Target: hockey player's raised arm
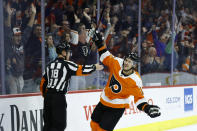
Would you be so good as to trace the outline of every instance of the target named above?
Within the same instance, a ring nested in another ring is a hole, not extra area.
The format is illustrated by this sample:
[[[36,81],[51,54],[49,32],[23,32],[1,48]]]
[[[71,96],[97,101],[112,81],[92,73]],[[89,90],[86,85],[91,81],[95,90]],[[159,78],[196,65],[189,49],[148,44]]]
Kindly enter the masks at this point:
[[[109,66],[113,64],[114,60],[114,56],[108,51],[106,47],[103,43],[102,37],[99,33],[95,33],[95,35],[93,39],[98,49],[99,54],[100,58],[100,60],[105,66]]]

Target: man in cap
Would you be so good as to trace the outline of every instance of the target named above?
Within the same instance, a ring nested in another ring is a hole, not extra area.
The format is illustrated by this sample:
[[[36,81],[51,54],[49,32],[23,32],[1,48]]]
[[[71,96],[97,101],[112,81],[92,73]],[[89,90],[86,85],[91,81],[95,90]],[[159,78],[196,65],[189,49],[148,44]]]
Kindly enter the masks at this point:
[[[11,19],[13,14],[13,10],[8,3],[6,7],[7,18],[5,22],[5,43],[6,69],[7,73],[6,77],[6,81],[7,93],[12,94],[22,93],[21,92],[24,85],[23,73],[24,71],[24,47],[26,43],[27,45],[27,40],[29,39],[32,29],[32,28],[35,18],[36,13],[36,9],[34,5],[32,3],[31,8],[31,16],[28,23],[26,28],[24,29],[23,33],[21,32],[20,27],[13,27],[15,28],[11,29],[12,26],[11,23]]]

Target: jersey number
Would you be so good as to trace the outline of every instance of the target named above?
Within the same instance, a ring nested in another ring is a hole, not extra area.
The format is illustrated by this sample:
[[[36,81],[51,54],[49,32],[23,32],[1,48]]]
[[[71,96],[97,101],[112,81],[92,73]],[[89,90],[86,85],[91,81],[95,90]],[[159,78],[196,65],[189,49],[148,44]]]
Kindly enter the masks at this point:
[[[58,78],[59,70],[57,69],[53,69],[55,70],[51,70],[51,79],[49,81],[49,85],[50,87],[55,86],[58,80]]]
[[[52,76],[51,74],[52,78],[58,78],[58,76],[59,70],[57,69],[53,70],[52,71]]]
[[[112,91],[112,92],[117,93],[119,93],[120,92],[122,88],[119,82],[115,79],[114,75],[112,75],[110,82],[109,88],[110,87]]]

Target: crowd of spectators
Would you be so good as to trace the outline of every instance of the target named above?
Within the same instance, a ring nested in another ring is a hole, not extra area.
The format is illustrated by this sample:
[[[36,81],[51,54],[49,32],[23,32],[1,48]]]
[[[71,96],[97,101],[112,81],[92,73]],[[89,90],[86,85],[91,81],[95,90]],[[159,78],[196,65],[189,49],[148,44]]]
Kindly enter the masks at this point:
[[[190,1],[186,1],[180,0],[176,2],[176,10],[174,18],[174,32],[172,32],[172,17],[173,13],[172,6],[172,1],[166,1],[146,0],[146,2],[143,2],[142,15],[142,59],[142,73],[157,72],[171,72],[171,56],[172,52],[174,53],[173,62],[173,71],[183,71],[187,72],[196,73],[197,72],[193,70],[196,66],[196,62],[195,58],[197,49],[197,13],[194,6],[197,2],[194,0]],[[172,44],[174,41],[174,46],[173,52],[172,50]]]
[[[181,0],[177,1],[176,5],[175,26],[175,32],[171,32],[172,26],[172,1],[160,0],[142,0],[141,42],[141,74],[156,72],[170,72],[171,66],[172,44],[174,42],[174,47],[173,51],[174,57],[174,62],[173,67],[174,71],[184,71],[193,73],[197,73],[197,12],[193,5],[197,4],[196,0],[185,1]],[[41,0],[9,0],[4,2],[5,43],[6,81],[7,93],[9,94],[27,92],[35,92],[39,91],[39,86],[40,78],[42,73],[41,68],[42,61],[41,52],[42,39],[41,38]],[[72,52],[71,60],[79,64],[93,64],[97,63],[97,51],[95,46],[89,47],[89,33],[93,27],[95,27],[97,20],[97,15],[96,0],[45,0],[45,32],[46,36],[45,40],[46,58],[46,63],[47,63],[56,58],[55,46],[65,42],[71,44]],[[101,0],[101,10],[105,6],[105,11],[98,29],[103,33],[105,40],[105,44],[112,54],[119,57],[123,57],[129,51],[138,52],[138,0]]]

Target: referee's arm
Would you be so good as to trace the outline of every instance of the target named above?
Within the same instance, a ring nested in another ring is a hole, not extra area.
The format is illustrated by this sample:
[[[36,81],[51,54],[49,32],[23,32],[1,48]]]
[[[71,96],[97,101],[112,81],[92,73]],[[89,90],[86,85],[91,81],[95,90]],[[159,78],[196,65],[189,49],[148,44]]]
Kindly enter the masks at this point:
[[[68,66],[71,71],[71,75],[84,76],[88,75],[95,71],[96,70],[96,66],[94,64],[90,65],[79,65],[73,62],[68,62]]]
[[[96,66],[94,65],[85,65],[81,66],[83,65],[78,65],[78,68],[76,74],[78,76],[85,76],[90,74],[96,70]]]

